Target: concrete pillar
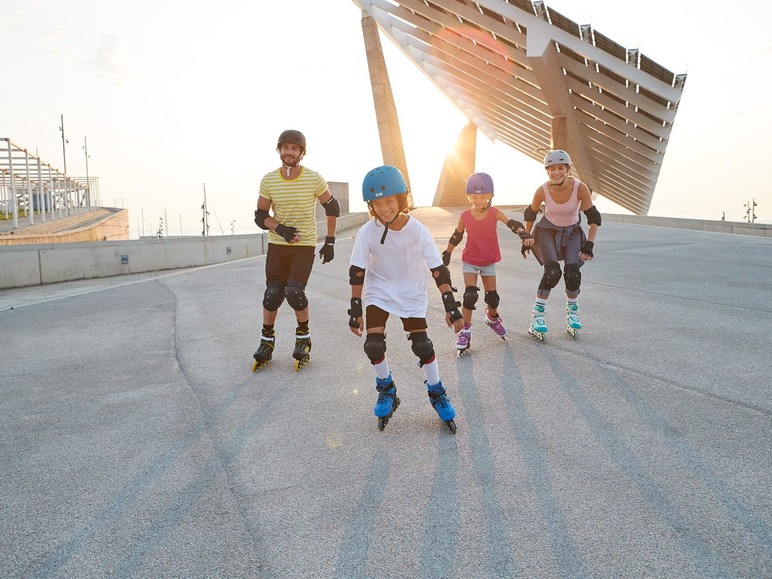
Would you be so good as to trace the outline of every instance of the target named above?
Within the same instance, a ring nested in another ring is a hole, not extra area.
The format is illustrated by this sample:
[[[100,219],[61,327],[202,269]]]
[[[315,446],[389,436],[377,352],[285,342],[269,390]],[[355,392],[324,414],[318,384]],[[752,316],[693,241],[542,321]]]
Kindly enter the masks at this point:
[[[559,149],[568,151],[569,147],[568,140],[568,131],[567,120],[565,116],[556,116],[552,118],[551,129],[551,149],[554,150]]]
[[[470,123],[463,128],[456,141],[455,147],[448,155],[445,160],[432,205],[440,207],[464,207],[469,204],[466,194],[466,181],[471,174],[475,172],[477,125]]]
[[[383,164],[396,166],[402,172],[410,191],[410,183],[396,107],[390,83],[376,21],[363,10],[362,27],[377,121],[383,159]],[[408,207],[414,208],[412,195],[408,195]]]

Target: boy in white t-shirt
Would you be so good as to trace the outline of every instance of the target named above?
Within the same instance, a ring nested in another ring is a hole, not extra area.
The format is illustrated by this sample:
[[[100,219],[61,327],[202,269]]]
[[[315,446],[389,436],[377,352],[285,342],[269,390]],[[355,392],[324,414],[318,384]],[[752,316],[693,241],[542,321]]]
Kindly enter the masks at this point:
[[[366,328],[364,350],[375,370],[378,398],[374,409],[380,431],[384,428],[400,403],[386,357],[385,326],[390,315],[399,316],[410,341],[412,350],[424,371],[429,398],[440,419],[446,422],[453,433],[456,429],[454,418],[456,413],[441,382],[433,345],[427,334],[426,312],[428,304],[426,291],[428,283],[426,272],[428,266],[442,296],[448,326],[457,332],[463,328],[463,319],[450,284],[450,274],[428,229],[413,217],[407,214],[407,185],[400,171],[396,167],[385,165],[369,171],[363,182],[363,197],[373,218],[359,229],[350,260],[350,282],[352,291],[349,327],[359,337]]]

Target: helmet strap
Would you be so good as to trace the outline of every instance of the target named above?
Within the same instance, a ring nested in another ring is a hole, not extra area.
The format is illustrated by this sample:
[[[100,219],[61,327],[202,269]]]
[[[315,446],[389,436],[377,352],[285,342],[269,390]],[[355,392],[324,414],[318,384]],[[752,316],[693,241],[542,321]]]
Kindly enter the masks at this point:
[[[401,214],[402,213],[398,213],[392,220],[388,222],[383,222],[381,219],[381,221],[384,225],[384,231],[381,238],[380,243],[382,245],[384,244],[386,235],[387,235],[389,229],[389,225],[391,224],[398,219]]]

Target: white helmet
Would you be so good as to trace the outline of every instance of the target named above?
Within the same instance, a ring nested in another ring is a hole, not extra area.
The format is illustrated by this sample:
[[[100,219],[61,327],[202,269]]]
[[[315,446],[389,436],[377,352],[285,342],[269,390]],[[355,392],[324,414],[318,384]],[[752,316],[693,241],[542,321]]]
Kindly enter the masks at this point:
[[[550,152],[545,156],[544,161],[544,167],[546,168],[553,165],[564,164],[570,167],[571,163],[570,157],[566,151],[562,150],[555,150]]]

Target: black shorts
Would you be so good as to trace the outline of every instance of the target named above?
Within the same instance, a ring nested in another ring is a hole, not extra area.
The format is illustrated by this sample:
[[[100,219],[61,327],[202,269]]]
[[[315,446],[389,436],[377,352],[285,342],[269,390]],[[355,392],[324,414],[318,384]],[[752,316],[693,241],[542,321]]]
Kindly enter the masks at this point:
[[[365,322],[366,329],[385,326],[390,314],[384,310],[376,306],[367,306]],[[425,318],[401,318],[403,329],[408,332],[419,330],[425,330],[428,328]]]
[[[308,281],[313,266],[315,255],[315,247],[303,246],[285,246],[270,243],[266,255],[266,283],[275,280],[280,280],[285,286],[290,279],[301,283],[304,289]]]

